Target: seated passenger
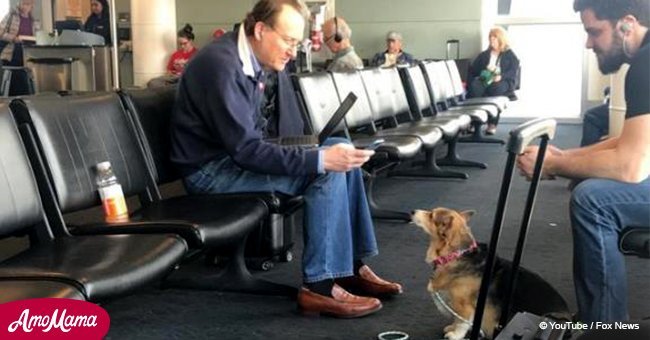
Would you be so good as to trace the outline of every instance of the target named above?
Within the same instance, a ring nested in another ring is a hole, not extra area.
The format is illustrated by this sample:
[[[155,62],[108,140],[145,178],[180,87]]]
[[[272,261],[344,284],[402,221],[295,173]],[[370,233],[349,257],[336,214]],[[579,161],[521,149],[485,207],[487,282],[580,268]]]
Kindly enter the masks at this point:
[[[544,176],[561,176],[582,180],[573,190],[570,205],[570,214],[573,233],[573,276],[578,306],[578,317],[581,322],[611,322],[629,319],[627,300],[628,296],[624,256],[619,250],[619,234],[625,227],[636,226],[650,229],[650,107],[650,36],[648,24],[650,17],[650,0],[574,0],[574,10],[579,12],[587,37],[586,46],[596,54],[600,71],[604,74],[615,73],[625,62],[630,65],[625,80],[626,113],[621,136],[606,139],[586,147],[563,150],[549,145],[546,153],[542,171]],[[530,145],[518,159],[518,166],[521,172],[530,178],[539,148]]]
[[[580,147],[594,144],[600,141],[604,137],[608,136],[609,124],[609,104],[605,103],[589,109],[585,111],[583,119],[582,137]]]
[[[472,64],[470,71],[470,85],[468,91],[468,97],[499,96],[506,96],[515,91],[517,73],[519,66],[519,60],[509,46],[505,30],[500,27],[493,27],[489,33],[489,45],[487,49],[479,54]]]
[[[354,288],[366,295],[389,295],[402,293],[401,285],[381,279],[363,262],[364,258],[378,254],[377,245],[360,167],[373,155],[373,151],[356,149],[342,139],[330,139],[320,148],[284,146],[267,142],[267,137],[303,134],[303,119],[289,79],[283,70],[296,53],[303,36],[307,9],[300,0],[260,0],[246,17],[242,25],[203,48],[190,62],[183,73],[172,118],[172,145],[171,160],[177,164],[183,174],[186,188],[190,194],[266,191],[280,192],[290,195],[302,195],[305,201],[304,220],[304,249],[302,259],[302,276],[304,284],[297,297],[299,309],[306,314],[325,314],[337,317],[358,317],[376,312],[383,306],[377,298],[352,295],[345,289]],[[277,93],[265,95],[265,77],[270,72],[277,76]]]
[[[470,81],[468,91],[468,97],[501,96],[507,96],[515,92],[517,72],[519,67],[519,60],[509,46],[505,30],[500,27],[495,27],[490,30],[489,37],[489,45],[487,49],[479,54],[472,64],[470,70]],[[491,118],[486,129],[486,134],[491,135],[495,133],[497,121],[496,118]]]
[[[227,31],[221,28],[218,28],[213,31],[212,38],[215,40],[219,38],[225,34],[226,32]]]
[[[326,21],[323,25],[323,32],[324,42],[331,52],[335,54],[333,60],[328,66],[327,70],[331,72],[346,72],[364,68],[363,61],[356,53],[351,43],[351,39],[352,31],[343,18],[339,17],[335,17]]]
[[[164,86],[177,83],[187,63],[194,54],[198,51],[193,42],[195,38],[191,24],[186,24],[182,29],[177,32],[177,37],[178,49],[173,53],[168,62],[166,69],[166,75],[155,78],[149,81],[147,87],[151,88]]]
[[[402,36],[400,33],[393,31],[387,32],[386,41],[387,50],[375,54],[371,62],[371,66],[385,67],[389,67],[401,64],[411,64],[415,62],[415,60],[413,56],[407,53],[402,50]]]

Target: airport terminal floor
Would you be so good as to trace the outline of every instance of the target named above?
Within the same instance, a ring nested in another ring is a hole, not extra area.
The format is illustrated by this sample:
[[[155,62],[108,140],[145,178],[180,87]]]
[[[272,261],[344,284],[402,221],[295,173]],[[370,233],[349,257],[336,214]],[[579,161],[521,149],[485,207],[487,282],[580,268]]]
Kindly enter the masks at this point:
[[[424,259],[429,240],[424,232],[413,224],[398,222],[376,221],[376,232],[381,254],[367,262],[383,277],[401,282],[404,286],[404,294],[384,301],[383,309],[377,313],[358,319],[338,319],[327,317],[304,317],[297,313],[295,300],[281,297],[149,286],[124,297],[113,299],[101,304],[109,313],[112,322],[106,339],[377,339],[377,334],[394,329],[409,334],[410,339],[443,339],[443,327],[450,323],[450,317],[439,312],[426,289],[431,269]],[[465,157],[490,164],[487,169],[463,169],[470,174],[469,180],[382,178],[378,181],[377,194],[379,202],[388,208],[404,210],[423,209],[442,206],[459,210],[472,209],[477,212],[469,224],[479,242],[487,242],[490,236],[499,190],[507,155],[503,146],[490,144],[461,144],[458,149]],[[541,182],[522,263],[523,267],[539,274],[561,294],[575,313],[576,307],[571,270],[572,256],[571,232],[567,207],[570,194],[567,179]],[[647,285],[650,280],[650,261],[628,255],[626,259],[629,289],[629,310],[632,320],[650,316],[650,290]],[[501,239],[500,256],[508,257],[512,254],[520,221],[523,202],[529,183],[517,175],[514,180],[504,228]],[[297,234],[293,262],[276,264],[269,272],[253,272],[270,280],[295,286],[300,285],[301,232]],[[561,147],[578,146],[581,125],[560,123],[553,143]],[[98,209],[68,216],[71,221],[85,221],[100,216]],[[164,187],[164,195],[177,195],[183,191],[178,182]],[[499,125],[496,137],[505,138],[508,131],[517,125],[506,123]],[[10,248],[3,243],[2,252]]]

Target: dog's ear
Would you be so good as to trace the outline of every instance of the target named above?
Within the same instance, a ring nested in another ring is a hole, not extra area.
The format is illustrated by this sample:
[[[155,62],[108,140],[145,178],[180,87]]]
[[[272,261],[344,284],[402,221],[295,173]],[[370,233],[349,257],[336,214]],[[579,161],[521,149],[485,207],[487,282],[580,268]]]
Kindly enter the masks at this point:
[[[461,212],[460,211],[460,215],[464,218],[466,222],[469,222],[471,218],[476,212],[475,210],[466,210]]]

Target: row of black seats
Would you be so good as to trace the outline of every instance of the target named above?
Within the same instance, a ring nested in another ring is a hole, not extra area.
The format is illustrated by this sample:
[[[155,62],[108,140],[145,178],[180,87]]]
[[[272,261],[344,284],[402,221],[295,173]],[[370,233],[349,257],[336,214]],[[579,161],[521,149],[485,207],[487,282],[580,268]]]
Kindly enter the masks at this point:
[[[30,297],[67,297],[97,301],[128,293],[138,287],[157,281],[173,272],[166,280],[188,287],[288,295],[295,295],[295,288],[255,279],[248,270],[244,261],[246,242],[250,235],[269,228],[272,240],[264,236],[266,248],[278,244],[283,252],[290,246],[282,237],[292,240],[283,222],[302,205],[301,198],[281,197],[274,193],[180,196],[163,200],[157,185],[179,178],[168,163],[168,119],[174,96],[174,88],[123,93],[96,93],[65,96],[47,95],[18,99],[0,104],[0,174],[0,238],[29,234],[30,244],[28,249],[0,263],[0,303]],[[68,225],[63,218],[64,214],[100,205],[94,181],[94,164],[110,160],[127,196],[139,195],[141,208],[133,214],[130,222],[115,224]],[[197,269],[184,263],[203,254],[229,259],[222,268],[216,268],[210,260]],[[184,267],[192,271],[183,275]]]
[[[373,198],[373,187],[374,179],[380,171],[393,169],[399,163],[412,160],[423,150],[425,160],[422,167],[390,171],[392,176],[422,177],[469,178],[466,173],[443,170],[439,165],[463,166],[487,168],[483,163],[460,159],[456,151],[456,146],[461,136],[470,126],[474,126],[474,136],[464,138],[468,141],[487,141],[480,133],[482,127],[491,116],[496,120],[508,102],[498,98],[488,98],[463,106],[450,107],[462,98],[453,91],[452,68],[444,61],[423,63],[401,68],[372,68],[346,73],[314,73],[295,76],[295,86],[314,134],[320,131],[349,92],[356,94],[357,100],[339,128],[339,132],[350,138],[357,147],[364,147],[380,138],[386,140],[377,150],[377,154],[366,167],[370,174],[366,189],[374,218],[410,219],[408,213],[387,211],[378,207]],[[436,160],[437,149],[443,142],[447,144],[447,156]],[[455,64],[451,61],[456,72]]]

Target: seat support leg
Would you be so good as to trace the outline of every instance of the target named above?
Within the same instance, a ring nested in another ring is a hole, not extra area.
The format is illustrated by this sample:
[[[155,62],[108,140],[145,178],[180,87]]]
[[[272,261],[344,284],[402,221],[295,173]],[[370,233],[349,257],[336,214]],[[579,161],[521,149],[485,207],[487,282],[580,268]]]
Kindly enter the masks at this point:
[[[474,130],[471,136],[462,137],[458,139],[459,142],[468,143],[486,143],[505,144],[505,141],[500,139],[491,137],[487,137],[482,134],[481,128],[482,124],[479,122],[472,122],[472,127],[473,125]]]
[[[244,253],[246,243],[244,238],[236,247],[222,268],[215,268],[214,264],[203,264],[203,261],[197,261],[183,265],[166,279],[163,287],[179,287],[195,289],[239,292],[263,295],[273,295],[293,297],[297,297],[298,289],[295,287],[279,284],[256,278],[252,275],[246,266],[245,262]]]
[[[464,173],[446,170],[441,169],[438,165],[435,156],[435,148],[425,151],[425,159],[423,167],[414,169],[392,171],[388,174],[391,176],[410,177],[426,177],[449,178],[467,179],[470,175]]]
[[[448,142],[448,147],[446,156],[437,160],[437,164],[443,166],[452,166],[471,167],[475,167],[483,169],[487,169],[487,164],[485,163],[469,160],[462,159],[458,156],[457,151],[457,146],[458,138],[454,138]]]
[[[394,211],[381,208],[374,198],[374,186],[377,175],[376,171],[372,171],[368,176],[365,182],[366,195],[371,213],[371,216],[376,219],[378,219],[408,221],[411,219],[410,214],[406,212]]]

